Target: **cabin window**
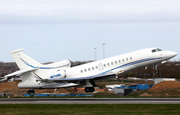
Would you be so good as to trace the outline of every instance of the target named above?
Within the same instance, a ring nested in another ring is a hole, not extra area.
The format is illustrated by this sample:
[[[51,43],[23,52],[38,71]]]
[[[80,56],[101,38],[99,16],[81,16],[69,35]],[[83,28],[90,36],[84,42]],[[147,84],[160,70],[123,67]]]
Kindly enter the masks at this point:
[[[126,61],[128,61],[128,58],[126,58]]]
[[[94,70],[94,67],[92,67],[92,70]]]
[[[90,68],[87,69],[90,71]]]
[[[106,67],[106,64],[104,64],[104,67]]]
[[[130,57],[130,60],[132,60],[132,57]]]
[[[117,61],[115,61],[115,64],[117,64]]]
[[[107,63],[108,66],[111,64]]]
[[[121,60],[119,60],[119,63],[121,63]]]
[[[124,62],[124,58],[122,61]]]
[[[111,62],[111,65],[113,65],[113,62]]]
[[[83,73],[83,70],[81,70],[81,73]]]
[[[96,66],[96,69],[98,69],[98,66]]]
[[[88,70],[84,69],[85,72]]]

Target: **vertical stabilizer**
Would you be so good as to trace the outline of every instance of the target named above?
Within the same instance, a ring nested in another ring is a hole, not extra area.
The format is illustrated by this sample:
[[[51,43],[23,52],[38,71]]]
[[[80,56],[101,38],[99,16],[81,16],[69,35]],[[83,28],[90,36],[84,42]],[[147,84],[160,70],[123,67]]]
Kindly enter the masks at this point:
[[[40,65],[42,65],[36,61],[25,54],[21,52],[25,49],[17,49],[19,50],[12,51],[11,54],[17,65],[18,65],[19,69],[29,69],[36,68]]]

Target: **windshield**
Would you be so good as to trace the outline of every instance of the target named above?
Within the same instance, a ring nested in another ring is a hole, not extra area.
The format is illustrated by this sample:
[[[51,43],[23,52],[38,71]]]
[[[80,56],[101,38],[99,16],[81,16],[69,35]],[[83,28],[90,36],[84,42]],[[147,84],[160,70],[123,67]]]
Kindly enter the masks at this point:
[[[157,48],[158,49],[154,49],[153,48],[152,53],[157,52],[163,51],[161,49]]]
[[[163,51],[161,49],[157,48],[158,51]]]

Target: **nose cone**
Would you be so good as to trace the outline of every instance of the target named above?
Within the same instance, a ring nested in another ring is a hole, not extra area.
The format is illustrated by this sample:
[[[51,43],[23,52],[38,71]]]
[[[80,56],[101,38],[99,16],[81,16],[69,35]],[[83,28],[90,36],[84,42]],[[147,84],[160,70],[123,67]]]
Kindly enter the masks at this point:
[[[177,54],[176,52],[170,51],[168,53],[168,57],[171,58],[175,57]]]
[[[164,58],[168,59],[167,60],[172,58],[176,56],[178,54],[176,52],[170,51],[163,51],[163,53],[162,53]]]
[[[173,52],[172,52],[169,54],[173,57],[174,57],[179,53]]]

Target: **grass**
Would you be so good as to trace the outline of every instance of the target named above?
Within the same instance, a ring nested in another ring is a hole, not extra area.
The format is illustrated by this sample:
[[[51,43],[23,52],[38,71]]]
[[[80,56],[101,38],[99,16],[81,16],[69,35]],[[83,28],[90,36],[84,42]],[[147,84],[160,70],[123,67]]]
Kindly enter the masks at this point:
[[[119,114],[124,115],[152,115],[150,114],[157,115],[179,115],[180,113],[180,104],[63,104],[65,105],[57,104],[0,104],[0,114],[3,115],[42,115],[40,114],[47,115],[92,115],[110,115],[108,114],[115,115]]]

